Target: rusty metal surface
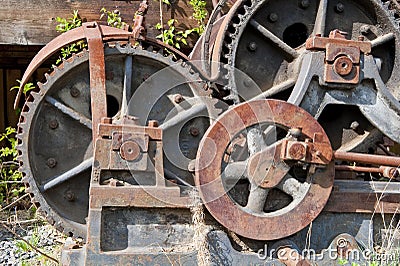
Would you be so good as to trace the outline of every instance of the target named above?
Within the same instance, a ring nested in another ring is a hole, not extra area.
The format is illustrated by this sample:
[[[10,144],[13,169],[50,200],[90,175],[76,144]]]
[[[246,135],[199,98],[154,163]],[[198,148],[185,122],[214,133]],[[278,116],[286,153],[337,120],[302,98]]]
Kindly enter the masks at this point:
[[[339,151],[335,151],[334,156],[336,160],[341,160],[345,161],[362,163],[369,164],[388,166],[399,167],[400,163],[400,157],[390,156],[377,155],[371,154],[366,154],[347,152]]]
[[[326,52],[324,76],[324,81],[328,83],[334,83],[357,84],[360,82],[360,61],[361,53],[368,55],[371,51],[372,46],[371,42],[346,40],[346,34],[337,30],[330,31],[329,38],[318,36],[307,38],[306,45],[306,49],[311,50],[321,50]]]
[[[96,23],[86,23],[82,26],[88,44],[89,52],[89,62],[90,90],[91,106],[91,110],[95,110],[92,113],[92,130],[93,142],[99,137],[98,132],[98,126],[100,123],[102,118],[107,117],[107,113],[106,86],[105,60],[104,51],[104,46],[102,32],[99,25]]]
[[[84,27],[80,27],[65,33],[54,39],[38,52],[38,54],[34,57],[29,65],[26,70],[21,80],[20,87],[14,103],[14,108],[16,108],[22,95],[22,89],[23,87],[34,72],[43,62],[57,52],[63,47],[72,43],[76,42],[85,38]],[[114,40],[118,40],[127,39],[131,34],[130,32],[115,28],[103,25],[99,25],[101,31],[103,36],[104,37],[111,41]],[[89,23],[89,25],[94,22]]]
[[[305,138],[311,138],[317,133],[321,134],[320,142],[330,143],[323,130],[319,125],[309,114],[294,106],[281,101],[265,100],[260,100],[241,104],[224,113],[209,129],[200,145],[196,163],[196,184],[200,191],[203,200],[207,208],[216,220],[229,229],[243,236],[255,239],[269,240],[281,238],[292,234],[302,229],[317,217],[328,199],[333,183],[333,163],[318,169],[311,173],[312,178],[305,182],[305,192],[296,199],[286,207],[271,213],[264,213],[262,209],[255,212],[239,205],[228,195],[223,183],[221,164],[226,149],[233,136],[250,126],[256,125],[260,123],[275,123],[286,128],[302,127],[302,133]],[[260,196],[259,201],[266,200]],[[281,189],[285,190],[285,184]]]

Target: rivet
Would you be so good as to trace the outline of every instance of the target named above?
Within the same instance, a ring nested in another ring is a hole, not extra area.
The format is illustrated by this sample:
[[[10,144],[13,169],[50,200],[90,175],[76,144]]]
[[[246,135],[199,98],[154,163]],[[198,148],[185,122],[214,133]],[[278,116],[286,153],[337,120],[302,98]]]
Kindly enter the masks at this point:
[[[353,130],[357,130],[360,125],[357,121],[353,121],[350,126],[351,129]]]
[[[257,44],[254,42],[250,42],[248,45],[248,49],[251,51],[253,51],[253,52],[257,50]]]
[[[75,98],[79,96],[80,94],[80,92],[77,88],[73,87],[70,89],[70,92],[71,96]]]
[[[339,2],[335,7],[335,11],[338,13],[342,13],[343,12],[345,8],[344,4],[343,4]]]
[[[306,9],[304,8],[308,8],[310,5],[310,1],[308,0],[303,0],[301,1],[300,2],[300,7]]]
[[[279,19],[279,16],[275,13],[271,13],[268,18],[270,22],[274,23],[275,22]]]
[[[55,158],[48,158],[46,163],[49,168],[54,168],[57,164],[57,162]]]
[[[178,104],[182,102],[184,99],[182,95],[181,94],[177,94],[176,96],[175,94],[174,101],[174,102]]]
[[[59,125],[57,120],[54,119],[49,122],[49,127],[52,129],[54,129],[58,128]]]
[[[194,127],[191,127],[190,130],[189,129],[191,135],[195,137],[199,135],[199,129]]]

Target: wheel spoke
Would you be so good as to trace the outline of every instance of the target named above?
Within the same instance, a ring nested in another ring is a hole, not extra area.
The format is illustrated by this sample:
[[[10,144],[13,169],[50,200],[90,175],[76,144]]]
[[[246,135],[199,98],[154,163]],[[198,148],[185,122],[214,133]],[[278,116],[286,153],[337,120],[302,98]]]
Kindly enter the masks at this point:
[[[131,93],[132,73],[132,56],[128,56],[125,58],[124,73],[124,77],[123,94],[121,108],[121,115],[123,116],[127,114],[128,106],[128,102],[131,97]]]
[[[251,184],[250,194],[249,195],[247,204],[245,208],[252,212],[258,213],[262,213],[264,208],[265,203],[269,192],[269,189],[265,189],[258,186],[254,184]]]
[[[274,34],[253,19],[250,20],[250,25],[254,27],[257,30],[265,37],[274,44],[282,51],[283,51],[290,61],[292,61],[298,57],[299,55],[297,51],[288,45],[280,39]]]
[[[295,80],[291,79],[290,79],[276,85],[265,91],[259,94],[250,100],[257,100],[261,99],[268,98],[286,90],[294,86],[296,82]]]
[[[45,192],[50,189],[58,185],[67,181],[77,175],[88,169],[92,166],[93,161],[93,157],[87,159],[78,165],[64,173],[58,176],[52,178],[51,181],[47,182],[46,184],[42,186],[41,192]]]
[[[391,41],[395,39],[395,35],[393,33],[389,33],[378,37],[375,39],[371,41],[372,48],[374,48],[384,44]]]
[[[247,161],[241,161],[239,162],[232,162],[228,163],[224,170],[222,174],[222,179],[226,182],[232,184],[236,183],[237,181],[241,179],[245,179],[245,173],[246,169]]]
[[[306,191],[306,186],[300,182],[296,179],[289,175],[286,175],[283,179],[278,185],[277,188],[289,195],[294,199],[302,197]]]
[[[326,20],[328,4],[328,0],[320,0],[318,11],[315,22],[313,33],[314,36],[318,34],[319,34],[322,36],[324,36],[326,25]]]
[[[58,109],[63,113],[69,116],[75,120],[79,122],[83,125],[90,129],[92,129],[92,121],[88,118],[69,107],[65,105],[59,101],[54,98],[50,96],[46,96],[46,101]]]
[[[174,116],[170,119],[166,121],[163,121],[165,122],[158,127],[162,129],[162,130],[166,130],[187,120],[191,118],[196,116],[198,113],[202,112],[207,109],[207,105],[203,103],[199,103],[192,106],[188,109],[181,112]]]

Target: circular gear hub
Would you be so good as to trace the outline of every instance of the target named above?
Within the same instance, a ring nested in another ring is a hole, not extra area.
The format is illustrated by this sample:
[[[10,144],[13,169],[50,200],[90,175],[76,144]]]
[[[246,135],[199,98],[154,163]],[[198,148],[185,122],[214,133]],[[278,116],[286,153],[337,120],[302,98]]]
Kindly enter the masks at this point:
[[[329,197],[334,182],[334,163],[332,159],[332,151],[328,137],[321,126],[309,113],[294,105],[279,100],[257,100],[238,105],[221,115],[206,132],[199,146],[196,164],[196,183],[206,207],[214,218],[227,228],[244,237],[259,240],[270,240],[279,239],[296,233],[313,221],[323,209]],[[282,198],[274,190],[284,194],[289,200],[284,205],[280,204]]]

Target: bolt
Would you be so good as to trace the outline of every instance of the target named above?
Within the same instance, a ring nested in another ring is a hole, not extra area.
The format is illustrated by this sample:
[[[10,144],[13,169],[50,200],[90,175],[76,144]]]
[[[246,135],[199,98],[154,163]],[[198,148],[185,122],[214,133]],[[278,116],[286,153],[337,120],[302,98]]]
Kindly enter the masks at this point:
[[[59,125],[57,120],[54,119],[49,122],[49,127],[52,129],[56,129]]]
[[[253,52],[257,50],[257,44],[254,42],[250,42],[248,45],[248,49]]]
[[[57,165],[57,161],[53,158],[48,158],[46,163],[49,168],[53,168]]]
[[[351,129],[353,130],[357,130],[360,125],[357,121],[353,121],[350,126]]]
[[[275,22],[279,19],[279,16],[275,13],[271,13],[268,18],[270,22],[274,23]]]
[[[175,94],[174,101],[174,102],[178,104],[182,102],[184,99],[182,95],[181,94],[177,94],[176,96]]]
[[[368,25],[364,25],[360,27],[360,33],[364,35],[367,35],[371,30],[370,26]]]
[[[310,5],[310,1],[308,0],[303,0],[301,1],[300,2],[300,7],[306,9],[304,8],[308,8]]]
[[[191,127],[190,130],[189,129],[191,135],[195,137],[199,135],[199,129],[194,127]]]
[[[71,96],[75,98],[79,96],[80,94],[80,92],[77,88],[73,87],[70,89],[70,92]]]
[[[291,158],[292,159],[296,160],[300,160],[306,156],[306,150],[305,146],[299,143],[293,143],[289,149],[289,154]]]
[[[345,7],[343,3],[339,2],[335,7],[335,11],[338,13],[342,13],[344,11]]]
[[[70,191],[68,191],[64,193],[64,197],[67,201],[71,201],[70,202],[75,200],[75,198],[76,198],[74,193]]]

